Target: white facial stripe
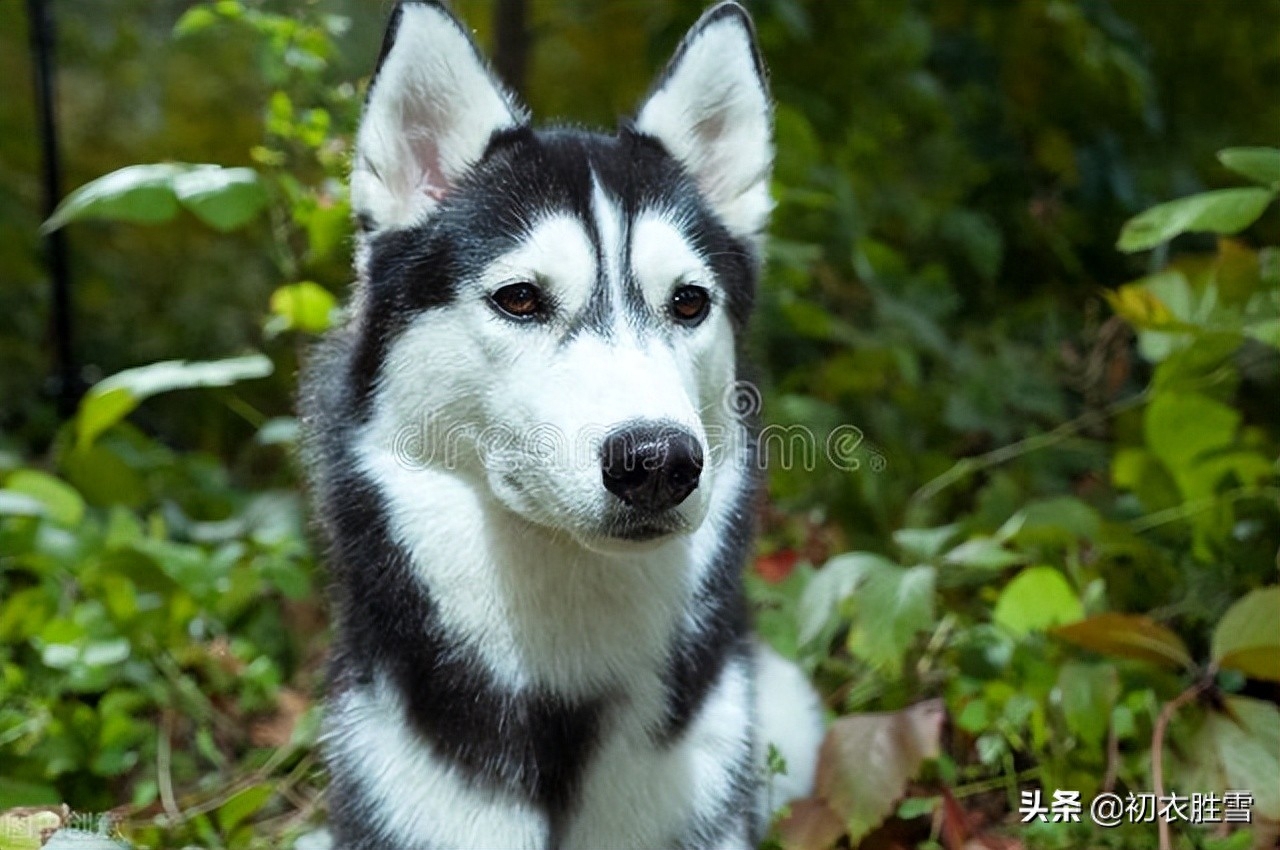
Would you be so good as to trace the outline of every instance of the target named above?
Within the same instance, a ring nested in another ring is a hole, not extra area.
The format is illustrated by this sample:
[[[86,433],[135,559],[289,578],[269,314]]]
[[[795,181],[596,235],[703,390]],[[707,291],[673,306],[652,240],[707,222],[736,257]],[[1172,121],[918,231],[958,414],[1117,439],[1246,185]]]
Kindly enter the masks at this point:
[[[632,227],[631,262],[632,272],[639,283],[646,301],[656,310],[661,311],[677,282],[697,284],[713,290],[714,278],[709,268],[674,224],[656,212],[645,212]]]
[[[625,250],[624,239],[624,219],[622,211],[603,189],[597,176],[593,174],[592,210],[600,243],[600,249],[604,267],[605,285],[609,288],[611,301],[617,317],[622,316],[623,292],[622,268]]]
[[[537,281],[568,315],[573,315],[586,304],[594,288],[597,271],[595,252],[589,237],[579,221],[569,215],[555,214],[537,223],[517,248],[499,258],[486,269],[478,282],[486,291],[491,292],[505,284],[526,281]]]

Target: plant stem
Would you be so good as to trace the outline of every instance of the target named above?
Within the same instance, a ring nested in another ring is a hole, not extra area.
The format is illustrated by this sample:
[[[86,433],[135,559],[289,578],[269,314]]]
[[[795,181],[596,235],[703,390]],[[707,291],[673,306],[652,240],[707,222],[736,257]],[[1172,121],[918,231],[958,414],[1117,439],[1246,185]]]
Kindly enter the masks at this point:
[[[1167,729],[1174,715],[1179,708],[1197,697],[1212,684],[1212,676],[1209,675],[1184,691],[1162,707],[1153,730],[1152,753],[1152,775],[1157,808],[1156,815],[1160,850],[1171,850],[1169,823],[1167,819],[1159,816],[1160,801],[1164,796],[1163,757],[1163,744]]]

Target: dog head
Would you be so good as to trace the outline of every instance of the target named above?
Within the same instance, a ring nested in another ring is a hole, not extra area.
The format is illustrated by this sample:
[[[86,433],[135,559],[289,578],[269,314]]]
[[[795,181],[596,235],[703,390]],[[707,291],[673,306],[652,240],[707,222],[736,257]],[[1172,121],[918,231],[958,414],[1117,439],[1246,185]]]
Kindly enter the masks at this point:
[[[598,550],[614,551],[692,531],[702,522],[716,486],[743,457],[744,424],[728,397],[737,375],[737,346],[753,301],[762,233],[770,207],[771,109],[749,17],[733,2],[714,7],[694,26],[636,114],[616,135],[530,127],[526,112],[492,75],[463,27],[437,3],[403,2],[393,15],[359,129],[351,183],[360,285],[353,303],[357,348],[352,367],[361,411],[381,446],[397,452],[405,466],[446,467],[466,476],[513,513]]]

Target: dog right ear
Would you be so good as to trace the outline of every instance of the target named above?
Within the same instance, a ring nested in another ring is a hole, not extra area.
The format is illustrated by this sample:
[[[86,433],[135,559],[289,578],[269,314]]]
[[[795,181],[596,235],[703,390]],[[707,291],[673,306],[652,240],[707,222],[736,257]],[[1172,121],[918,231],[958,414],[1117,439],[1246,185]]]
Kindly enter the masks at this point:
[[[351,181],[351,207],[365,231],[411,226],[427,217],[468,169],[482,157],[494,133],[518,126],[528,120],[524,111],[494,76],[461,23],[436,2],[404,0],[396,7],[387,29],[377,69],[370,84],[357,138]]]

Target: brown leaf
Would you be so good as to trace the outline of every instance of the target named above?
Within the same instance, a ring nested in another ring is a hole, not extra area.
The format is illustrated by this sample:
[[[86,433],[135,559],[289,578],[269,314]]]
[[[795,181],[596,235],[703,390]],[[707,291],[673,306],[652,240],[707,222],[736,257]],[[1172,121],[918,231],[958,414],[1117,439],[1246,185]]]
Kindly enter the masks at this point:
[[[943,788],[943,797],[941,835],[942,842],[946,850],[964,850],[967,837],[967,819],[964,810],[952,794],[949,789]]]
[[[310,706],[310,702],[304,694],[284,686],[279,692],[276,710],[274,714],[255,720],[250,727],[250,741],[255,747],[282,747],[288,744],[291,740],[298,721]]]
[[[823,800],[810,798],[793,802],[790,807],[790,813],[778,824],[778,831],[782,846],[787,850],[828,850],[845,832],[844,823]]]
[[[1167,667],[1189,667],[1192,663],[1190,653],[1178,635],[1146,616],[1117,613],[1105,613],[1052,629],[1051,633],[1067,641],[1099,653],[1145,661]]]
[[[833,723],[821,747],[817,772],[818,794],[827,800],[832,810],[845,820],[851,841],[854,845],[887,817],[904,794],[909,780],[915,775],[923,761],[938,756],[945,709],[941,700],[931,700],[897,712],[853,715],[840,718]]]

